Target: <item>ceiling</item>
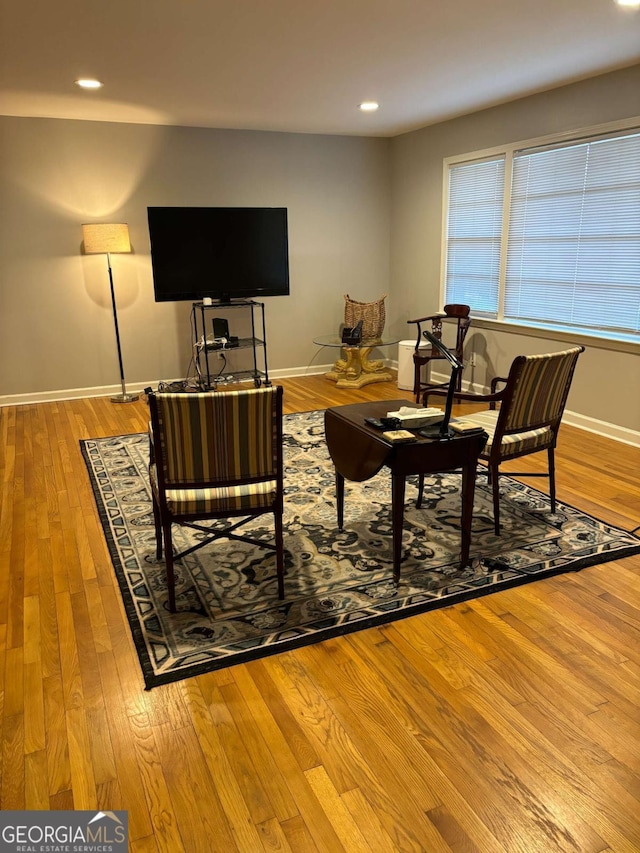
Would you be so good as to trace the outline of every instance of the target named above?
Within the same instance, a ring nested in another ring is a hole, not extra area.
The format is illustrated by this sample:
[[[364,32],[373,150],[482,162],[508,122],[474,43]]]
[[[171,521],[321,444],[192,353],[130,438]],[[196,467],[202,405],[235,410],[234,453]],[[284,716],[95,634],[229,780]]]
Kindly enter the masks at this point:
[[[442,0],[145,0],[0,0],[0,114],[146,123],[152,124],[376,136],[389,136],[640,62],[640,11],[621,9],[611,0]],[[98,77],[105,85],[99,92],[83,92],[73,82],[80,77]],[[380,102],[380,110],[368,115],[358,110],[358,103],[370,99]]]

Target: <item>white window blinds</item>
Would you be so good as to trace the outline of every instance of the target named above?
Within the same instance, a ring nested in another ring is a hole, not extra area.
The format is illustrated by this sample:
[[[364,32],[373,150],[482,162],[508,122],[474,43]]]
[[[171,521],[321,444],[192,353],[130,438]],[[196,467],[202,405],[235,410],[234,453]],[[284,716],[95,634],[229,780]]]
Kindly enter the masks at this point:
[[[468,304],[473,306],[474,313],[495,317],[498,307],[500,259],[504,197],[505,156],[481,162],[467,163],[451,167],[449,171],[445,288],[446,302]]]
[[[505,289],[504,319],[531,321],[563,327],[629,334],[640,333],[640,133],[614,138],[605,138],[547,149],[514,152]]]

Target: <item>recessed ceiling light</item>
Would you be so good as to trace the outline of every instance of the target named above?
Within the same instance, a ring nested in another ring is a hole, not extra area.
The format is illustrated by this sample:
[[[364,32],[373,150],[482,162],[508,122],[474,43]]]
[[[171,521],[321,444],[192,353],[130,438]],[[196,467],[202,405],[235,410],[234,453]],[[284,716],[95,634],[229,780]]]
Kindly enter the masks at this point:
[[[378,103],[374,101],[365,101],[359,104],[359,109],[364,112],[372,112],[376,111],[379,107]]]
[[[102,87],[103,83],[98,80],[94,79],[79,79],[75,81],[78,86],[85,89],[98,89]]]
[[[640,0],[615,0],[617,5],[628,8],[640,8]]]

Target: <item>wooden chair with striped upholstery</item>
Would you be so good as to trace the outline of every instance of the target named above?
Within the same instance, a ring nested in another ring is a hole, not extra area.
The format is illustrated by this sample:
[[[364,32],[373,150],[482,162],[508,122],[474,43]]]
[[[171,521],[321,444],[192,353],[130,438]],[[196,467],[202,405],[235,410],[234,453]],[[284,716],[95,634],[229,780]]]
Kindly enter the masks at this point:
[[[555,353],[516,357],[512,364],[507,378],[496,377],[492,381],[490,395],[462,393],[456,395],[460,400],[476,402],[489,402],[490,409],[456,418],[456,421],[482,427],[490,436],[480,458],[487,463],[489,480],[492,485],[495,532],[500,533],[499,500],[499,465],[505,461],[544,450],[548,453],[548,472],[509,473],[514,476],[548,476],[552,513],[556,508],[555,469],[555,450],[558,432],[571,384],[578,357],[585,349],[581,345]],[[447,392],[433,391],[426,394],[441,394]],[[499,384],[505,384],[501,391],[496,390]]]
[[[162,558],[164,544],[168,592],[168,603],[171,613],[176,611],[174,562],[221,537],[244,542],[275,551],[278,595],[284,599],[282,386],[269,386],[253,389],[214,392],[149,393],[151,419],[150,438],[151,449],[149,472],[153,498],[157,559]],[[240,526],[264,513],[274,513],[275,535],[272,541],[259,540],[233,532]],[[173,554],[172,531],[173,522],[209,534],[203,540],[179,554]],[[203,521],[240,518],[219,531],[199,523]]]

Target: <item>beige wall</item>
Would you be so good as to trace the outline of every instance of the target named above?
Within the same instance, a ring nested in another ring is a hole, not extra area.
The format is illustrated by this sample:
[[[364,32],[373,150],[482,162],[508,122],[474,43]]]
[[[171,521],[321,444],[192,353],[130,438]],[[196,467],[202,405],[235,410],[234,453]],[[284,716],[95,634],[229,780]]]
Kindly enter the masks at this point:
[[[406,319],[425,315],[440,309],[443,161],[446,157],[546,135],[640,115],[640,64],[633,67],[537,95],[397,137],[392,140],[392,288],[394,312],[390,328],[400,336],[407,337]],[[640,432],[640,351],[622,353],[602,348],[590,341],[578,364],[568,408],[585,419],[596,419]],[[470,333],[469,348],[478,352],[478,368],[465,371],[465,378],[482,387],[492,375],[504,375],[515,355],[559,350],[568,347],[567,340],[534,337],[476,327]]]
[[[130,385],[184,377],[190,357],[190,303],[158,304],[154,302],[146,208],[155,205],[233,206],[287,206],[289,214],[291,296],[266,299],[269,370],[306,366],[312,360],[332,360],[311,343],[315,335],[337,332],[344,310],[343,293],[367,301],[387,291],[389,279],[389,141],[380,139],[181,128],[40,119],[0,117],[0,193],[3,214],[0,226],[0,403],[7,397],[118,385],[119,377],[105,257],[81,255],[81,223],[90,221],[129,222],[134,254],[112,256],[125,372]]]

